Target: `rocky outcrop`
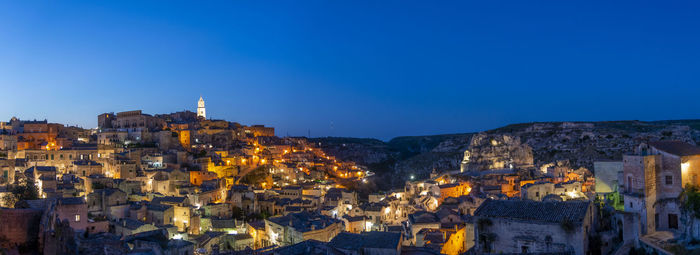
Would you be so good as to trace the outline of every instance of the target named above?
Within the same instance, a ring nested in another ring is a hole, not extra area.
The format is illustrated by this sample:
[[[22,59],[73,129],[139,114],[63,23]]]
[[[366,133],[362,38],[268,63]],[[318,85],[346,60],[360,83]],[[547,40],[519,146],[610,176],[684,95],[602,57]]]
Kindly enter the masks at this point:
[[[480,133],[473,136],[470,143],[469,148],[465,150],[463,159],[461,163],[461,171],[479,171],[496,169],[513,168],[523,169],[532,168],[534,161],[532,148],[527,144],[521,143],[520,138],[516,136],[512,136],[507,134],[494,134]]]
[[[698,131],[687,126],[668,124],[659,124],[652,122],[626,121],[618,121],[616,122],[596,122],[576,123],[566,122],[534,123],[524,126],[518,126],[514,128],[506,127],[486,132],[490,134],[507,134],[518,137],[532,148],[534,157],[534,165],[539,166],[549,163],[564,160],[570,161],[571,166],[576,168],[581,167],[592,169],[593,163],[598,160],[620,160],[623,154],[631,153],[636,146],[645,141],[672,140],[680,140],[694,144],[693,133]]]
[[[399,187],[411,174],[418,178],[427,178],[432,170],[443,171],[459,170],[464,162],[467,168],[480,169],[506,168],[513,164],[513,168],[521,168],[533,165],[537,168],[547,167],[556,162],[566,162],[569,167],[574,169],[583,168],[592,169],[593,163],[598,160],[618,160],[626,153],[631,153],[636,146],[645,141],[672,140],[679,140],[695,144],[700,143],[700,120],[672,120],[651,122],[633,121],[585,122],[552,122],[515,124],[477,134],[462,134],[404,137],[395,138],[388,142],[372,139],[338,138],[316,138],[311,140],[321,143],[321,147],[328,153],[344,160],[351,160],[369,167],[369,169],[377,173],[377,178],[387,182],[386,187]]]

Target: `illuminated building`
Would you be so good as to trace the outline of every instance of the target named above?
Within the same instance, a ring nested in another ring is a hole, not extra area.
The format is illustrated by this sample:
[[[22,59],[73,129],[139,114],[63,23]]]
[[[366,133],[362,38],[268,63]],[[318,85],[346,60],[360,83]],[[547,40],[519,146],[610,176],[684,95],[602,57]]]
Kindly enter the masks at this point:
[[[206,116],[205,103],[201,95],[200,97],[197,104],[197,117],[201,118],[202,119],[206,119]]]
[[[689,184],[697,186],[700,182],[698,176],[700,172],[700,148],[681,141],[658,141],[640,145],[636,150],[636,155],[623,155],[623,179],[619,181],[622,188],[625,203],[624,207],[625,211],[640,214],[643,234],[651,234],[658,231],[670,231],[685,229],[684,223],[681,219],[681,206],[677,199],[683,191],[683,187]]]

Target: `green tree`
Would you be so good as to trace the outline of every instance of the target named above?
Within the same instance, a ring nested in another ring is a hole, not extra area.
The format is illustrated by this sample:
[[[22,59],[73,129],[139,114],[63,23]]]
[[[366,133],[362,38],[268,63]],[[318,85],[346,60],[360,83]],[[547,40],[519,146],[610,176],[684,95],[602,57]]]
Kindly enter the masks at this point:
[[[14,186],[10,189],[11,194],[2,197],[2,202],[8,206],[13,207],[17,202],[25,200],[34,200],[39,198],[39,193],[37,187],[30,180],[27,179],[21,184]]]

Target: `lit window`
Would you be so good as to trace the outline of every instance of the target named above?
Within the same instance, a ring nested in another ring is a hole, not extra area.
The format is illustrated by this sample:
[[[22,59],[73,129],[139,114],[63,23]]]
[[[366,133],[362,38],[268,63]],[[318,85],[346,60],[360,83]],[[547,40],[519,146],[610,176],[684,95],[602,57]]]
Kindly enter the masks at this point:
[[[80,221],[80,216],[81,215],[77,214],[75,216],[75,221],[78,222]]]

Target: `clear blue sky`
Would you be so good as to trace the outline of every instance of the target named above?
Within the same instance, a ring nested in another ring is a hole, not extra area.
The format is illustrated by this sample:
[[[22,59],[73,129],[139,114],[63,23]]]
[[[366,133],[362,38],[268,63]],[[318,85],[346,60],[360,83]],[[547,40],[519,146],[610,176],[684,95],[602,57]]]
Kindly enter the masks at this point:
[[[0,118],[40,119],[95,128],[98,113],[139,109],[149,113],[167,113],[186,109],[194,111],[199,94],[205,97],[208,115],[246,124],[264,124],[276,127],[279,135],[306,135],[309,128],[312,136],[348,136],[386,139],[397,136],[479,131],[511,123],[536,121],[700,118],[700,7],[696,1],[263,1],[1,1],[0,6]]]

